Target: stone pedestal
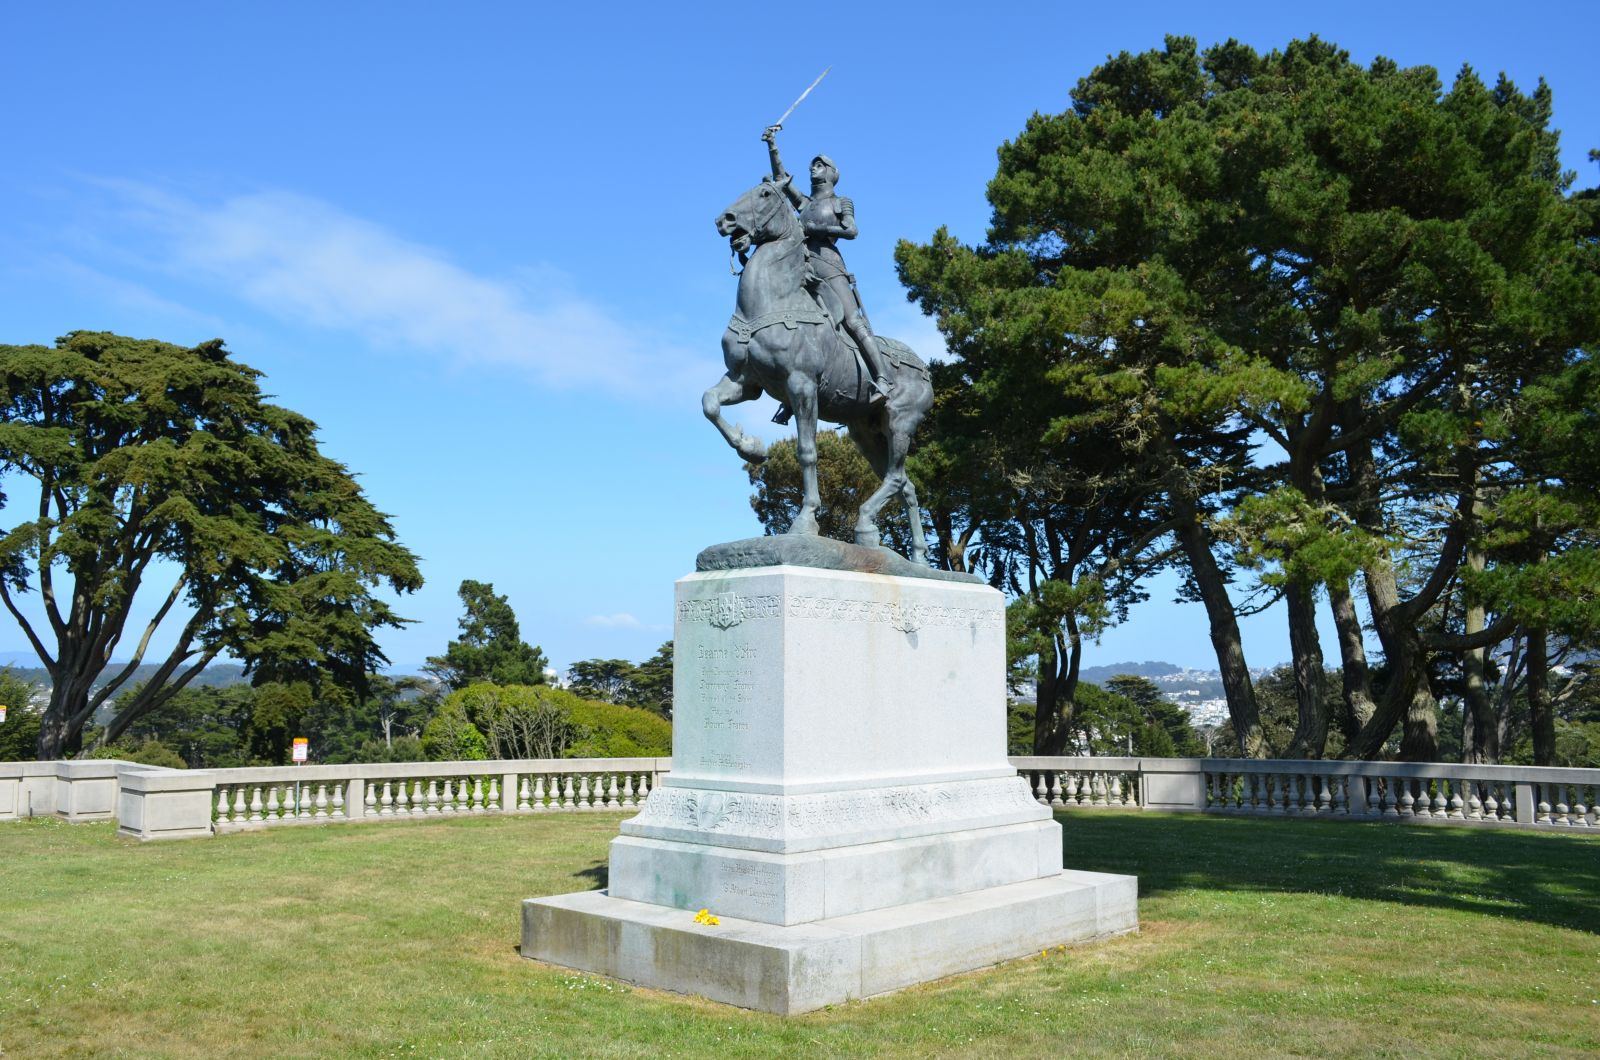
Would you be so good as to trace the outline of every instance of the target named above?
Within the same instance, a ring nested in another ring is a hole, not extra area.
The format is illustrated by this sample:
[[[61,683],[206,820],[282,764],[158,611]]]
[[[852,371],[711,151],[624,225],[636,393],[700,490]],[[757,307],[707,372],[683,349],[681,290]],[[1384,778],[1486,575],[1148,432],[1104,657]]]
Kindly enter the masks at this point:
[[[1004,603],[1000,593],[974,582],[780,565],[696,572],[676,585],[673,770],[611,846],[608,890],[525,901],[523,955],[769,1012],[796,1013],[1136,927],[1134,878],[1062,871],[1061,830],[1005,759]],[[694,921],[702,907],[722,918],[717,926]]]

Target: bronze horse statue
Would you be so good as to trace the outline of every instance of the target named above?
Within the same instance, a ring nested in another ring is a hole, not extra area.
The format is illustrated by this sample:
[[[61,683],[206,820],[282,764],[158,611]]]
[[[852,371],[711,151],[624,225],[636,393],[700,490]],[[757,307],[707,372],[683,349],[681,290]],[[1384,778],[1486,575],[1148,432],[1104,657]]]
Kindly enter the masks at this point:
[[[779,183],[767,178],[733,202],[716,220],[716,228],[745,263],[739,278],[736,309],[721,341],[727,373],[703,395],[703,412],[746,461],[763,462],[766,446],[721,416],[721,408],[770,394],[791,411],[797,428],[797,458],[802,472],[803,501],[788,533],[816,536],[818,503],[816,430],[819,418],[842,425],[882,481],[878,489],[861,505],[853,531],[856,545],[881,546],[877,515],[895,493],[906,504],[912,533],[911,561],[926,563],[926,544],[915,489],[904,467],[915,429],[934,402],[929,369],[906,344],[878,335],[879,350],[894,369],[893,390],[886,400],[874,392],[871,379],[853,343],[808,288],[805,234]]]

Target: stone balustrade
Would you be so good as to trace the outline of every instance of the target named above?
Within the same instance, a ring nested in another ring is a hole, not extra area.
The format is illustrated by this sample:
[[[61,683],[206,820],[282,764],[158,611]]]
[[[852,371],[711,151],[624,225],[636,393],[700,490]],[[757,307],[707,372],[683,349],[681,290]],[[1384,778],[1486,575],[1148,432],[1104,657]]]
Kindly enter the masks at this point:
[[[670,767],[670,758],[632,758],[403,763],[256,768],[207,771],[214,826],[217,833],[289,824],[366,820],[407,819],[491,813],[531,813],[637,809]]]
[[[142,839],[183,838],[280,826],[499,814],[636,810],[670,770],[669,758],[631,758],[319,765],[212,770],[173,770],[114,760],[0,763],[0,820],[43,815],[74,821],[117,819],[121,833]],[[1579,831],[1600,827],[1600,770],[1396,762],[1023,756],[1010,759],[1041,804],[1053,807],[1134,809]]]
[[[1144,809],[1266,816],[1286,816],[1575,830],[1598,827],[1596,802],[1600,800],[1600,770],[1435,763],[1298,760],[1023,757],[1011,759],[1032,787],[1036,798],[1045,805],[1091,808],[1135,804]]]

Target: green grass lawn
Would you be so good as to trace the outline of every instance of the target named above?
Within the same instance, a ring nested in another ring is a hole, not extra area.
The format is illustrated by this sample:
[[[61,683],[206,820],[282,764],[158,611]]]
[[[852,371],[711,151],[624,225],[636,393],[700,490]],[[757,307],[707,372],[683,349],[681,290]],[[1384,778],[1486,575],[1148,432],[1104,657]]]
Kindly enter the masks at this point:
[[[1600,1052],[1600,838],[1436,827],[1083,812],[1062,815],[1069,866],[1139,875],[1141,933],[992,968],[887,996],[785,1020],[531,963],[519,958],[519,899],[604,885],[606,844],[617,832],[617,813],[298,828],[145,846],[115,837],[111,825],[70,826],[47,820],[0,824],[0,1056],[719,1056],[821,1055],[1075,1057],[1107,1054],[1224,1057],[1301,1055],[1576,1056]]]

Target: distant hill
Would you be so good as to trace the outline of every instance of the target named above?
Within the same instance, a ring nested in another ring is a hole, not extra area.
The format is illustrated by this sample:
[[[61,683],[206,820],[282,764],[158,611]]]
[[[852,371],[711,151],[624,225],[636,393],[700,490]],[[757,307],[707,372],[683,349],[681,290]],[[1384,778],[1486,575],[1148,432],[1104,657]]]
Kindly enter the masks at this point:
[[[243,667],[238,664],[213,664],[205,669],[191,682],[191,686],[226,686],[243,683],[247,680],[243,673]],[[49,672],[39,666],[18,665],[13,663],[0,663],[9,666],[19,677],[45,688],[52,684]],[[125,688],[149,679],[160,668],[155,664],[146,664],[140,666],[125,684]],[[114,661],[97,677],[96,686],[102,680],[117,674],[127,665],[126,661]]]
[[[1158,661],[1147,661],[1143,662],[1125,662],[1085,667],[1081,670],[1081,679],[1096,684],[1100,684],[1114,676],[1127,675],[1155,678],[1184,672],[1182,668],[1170,663]]]

